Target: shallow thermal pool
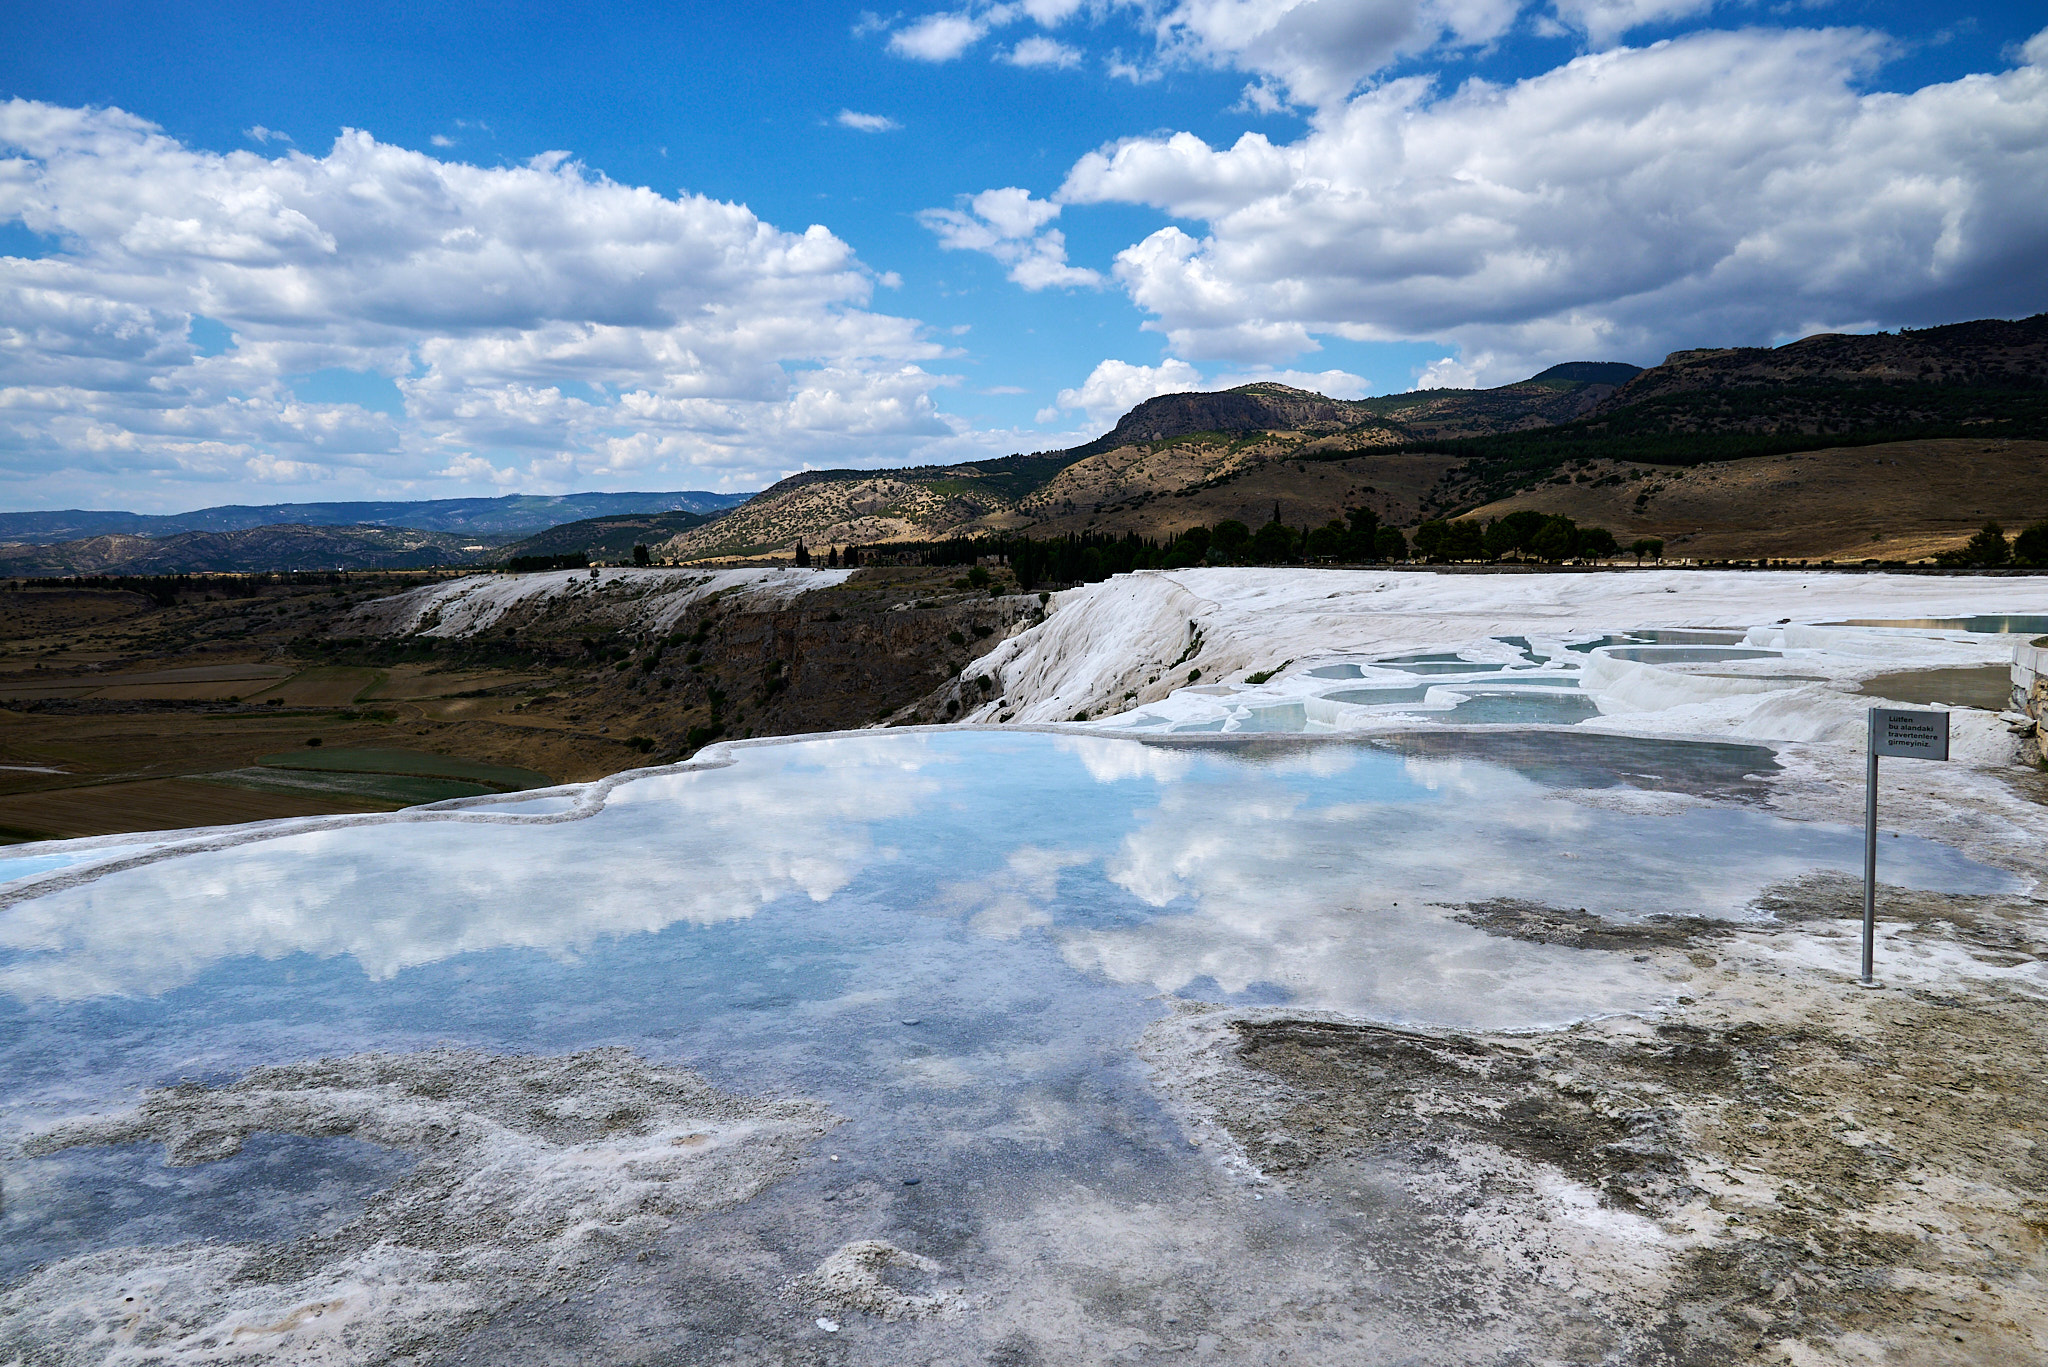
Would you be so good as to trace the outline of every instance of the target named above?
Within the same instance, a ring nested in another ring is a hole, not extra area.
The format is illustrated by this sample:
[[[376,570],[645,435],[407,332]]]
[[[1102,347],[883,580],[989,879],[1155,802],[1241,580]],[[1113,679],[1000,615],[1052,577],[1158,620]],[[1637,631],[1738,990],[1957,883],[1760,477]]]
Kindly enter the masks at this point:
[[[1855,627],[1904,628],[1926,630],[1948,630],[1987,634],[2027,634],[2048,633],[2048,615],[2038,614],[2004,615],[1981,614],[1964,617],[1946,618],[1855,619],[1824,624]]]
[[[1781,652],[1729,646],[1698,646],[1652,645],[1648,646],[1616,646],[1603,652],[1614,658],[1654,664],[1702,663],[1755,659],[1780,658]]]
[[[1659,912],[1739,917],[1764,888],[1814,870],[1860,869],[1859,831],[1778,819],[1758,804],[1776,762],[1768,748],[1580,735],[1408,735],[1367,742],[1268,738],[1220,744],[992,730],[858,734],[734,749],[730,766],[658,773],[617,785],[595,815],[436,812],[308,822],[224,848],[170,854],[0,908],[0,1124],[13,1142],[62,1116],[112,1109],[182,1077],[226,1081],[257,1065],[444,1045],[500,1056],[619,1046],[750,1095],[815,1097],[847,1122],[828,1143],[852,1165],[831,1171],[894,1187],[914,1179],[978,1220],[1044,1198],[1080,1171],[1177,1200],[1217,1179],[1207,1159],[1177,1141],[1151,1144],[1138,1164],[1129,1137],[1174,1133],[1130,1047],[1172,998],[1333,1010],[1393,1021],[1472,1027],[1537,1026],[1604,1012],[1655,1009],[1675,988],[1631,955],[1502,939],[1456,919],[1460,905],[1512,897],[1628,919]],[[67,1258],[197,1239],[261,1245],[325,1229],[410,1169],[402,1154],[356,1141],[281,1136],[197,1167],[164,1167],[156,1148],[114,1145],[4,1161],[0,1287]],[[2015,880],[1933,842],[1887,839],[1884,880],[1913,887],[2001,891]],[[856,1210],[817,1206],[831,1239],[858,1237]],[[11,1327],[0,1305],[0,1352],[33,1346],[45,1330]]]

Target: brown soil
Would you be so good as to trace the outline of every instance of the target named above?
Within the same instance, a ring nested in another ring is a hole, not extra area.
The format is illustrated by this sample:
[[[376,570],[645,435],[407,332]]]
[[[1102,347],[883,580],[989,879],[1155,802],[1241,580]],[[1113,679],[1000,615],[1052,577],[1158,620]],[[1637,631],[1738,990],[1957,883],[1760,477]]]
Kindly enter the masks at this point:
[[[1409,525],[1419,517],[1421,504],[1447,462],[1442,457],[1387,454],[1332,461],[1269,459],[1239,464],[1227,475],[1177,491],[1171,487],[1100,490],[1102,501],[1048,504],[1044,520],[1030,524],[1029,533],[1038,538],[1090,531],[1135,532],[1157,539],[1169,538],[1188,527],[1235,519],[1256,527],[1271,519],[1277,506],[1281,519],[1292,527],[1317,527],[1344,516],[1346,508],[1368,506],[1392,525]]]
[[[1746,558],[1917,560],[1960,545],[1987,520],[1998,520],[2009,533],[2048,515],[2040,480],[2048,470],[2048,442],[1943,439],[1828,450],[1680,468],[1600,461],[1572,471],[1566,482],[1550,482],[1468,513],[1480,520],[1527,508],[1609,528],[1624,545],[1644,537],[1664,540],[1666,557],[1707,559]]]
[[[359,797],[278,794],[178,779],[84,786],[0,798],[0,839],[66,838],[268,820],[282,817],[327,815],[370,810],[394,810],[401,804],[377,802]]]

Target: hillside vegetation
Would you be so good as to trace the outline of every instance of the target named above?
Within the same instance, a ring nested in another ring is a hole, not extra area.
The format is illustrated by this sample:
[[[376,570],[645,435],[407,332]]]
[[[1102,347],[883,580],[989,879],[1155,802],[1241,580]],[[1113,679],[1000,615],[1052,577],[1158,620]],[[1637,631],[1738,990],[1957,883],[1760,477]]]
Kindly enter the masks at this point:
[[[732,513],[672,539],[656,553],[679,561],[780,552],[805,544],[867,544],[1023,531],[1052,536],[1104,528],[1160,536],[1183,526],[1229,519],[1261,521],[1276,497],[1288,522],[1318,525],[1362,499],[1376,504],[1382,517],[1411,518],[1442,474],[1442,458],[1383,460],[1423,437],[1444,439],[1551,425],[1594,409],[1634,367],[1583,362],[1493,390],[1437,390],[1347,402],[1269,382],[1221,392],[1165,395],[1138,405],[1104,436],[1074,449],[951,466],[878,471],[808,471],[769,488]],[[1308,462],[1338,466],[1305,481]]]
[[[659,545],[673,537],[712,520],[710,515],[688,512],[657,512],[613,515],[586,519],[556,526],[502,548],[497,554],[507,562],[528,557],[584,557],[586,561],[623,562],[633,558],[635,547]]]
[[[1820,335],[1778,347],[1686,350],[1645,371],[1620,363],[1572,362],[1493,390],[1433,390],[1345,401],[1273,383],[1157,397],[1137,406],[1102,437],[1075,448],[944,467],[808,472],[776,484],[733,512],[673,537],[654,552],[675,562],[791,553],[798,543],[818,547],[1005,537],[1135,536],[1164,544],[1187,527],[1277,519],[1294,528],[1317,528],[1359,506],[1394,526],[1530,507],[1611,527],[1619,537],[1661,536],[1694,555],[1915,558],[1961,540],[1987,515],[2025,523],[2048,511],[2028,501],[2048,429],[2048,315],[1864,336]],[[1748,461],[1784,462],[1799,455],[1800,481],[1726,473]],[[1557,491],[1584,485],[1606,490],[1583,508]],[[1984,479],[2003,482],[1997,498],[1981,492]],[[1680,480],[1689,498],[1663,497]]]

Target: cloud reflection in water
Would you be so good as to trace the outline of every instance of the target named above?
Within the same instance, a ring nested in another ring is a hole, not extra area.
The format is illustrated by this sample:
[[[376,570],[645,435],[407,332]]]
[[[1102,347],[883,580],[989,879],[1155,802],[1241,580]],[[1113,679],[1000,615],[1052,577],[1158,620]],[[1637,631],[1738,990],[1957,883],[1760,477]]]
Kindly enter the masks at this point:
[[[512,949],[567,956],[596,942],[742,918],[771,903],[816,904],[809,932],[826,944],[851,937],[872,904],[922,908],[996,944],[1043,933],[1074,968],[1159,991],[1283,994],[1298,1005],[1460,1026],[1532,1025],[1651,1004],[1669,988],[1628,956],[1506,941],[1455,921],[1440,904],[1513,897],[1628,917],[1657,911],[1734,916],[1768,884],[1819,868],[1859,868],[1858,834],[1699,800],[1635,810],[1594,807],[1501,763],[1406,756],[1343,742],[1267,751],[1157,747],[1122,739],[991,732],[862,735],[739,750],[731,767],[651,776],[618,786],[601,813],[581,821],[516,826],[394,819],[162,860],[0,911],[0,990],[25,999],[164,993],[236,957],[351,956],[373,981],[455,955]],[[1888,841],[1887,881],[1975,891],[2010,881],[1930,842]]]

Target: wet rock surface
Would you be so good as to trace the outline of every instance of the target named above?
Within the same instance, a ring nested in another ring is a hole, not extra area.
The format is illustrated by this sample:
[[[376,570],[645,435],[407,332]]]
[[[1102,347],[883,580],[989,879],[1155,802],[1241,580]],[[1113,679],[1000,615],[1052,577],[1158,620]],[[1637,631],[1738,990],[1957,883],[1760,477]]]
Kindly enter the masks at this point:
[[[1467,904],[1457,912],[1456,919],[1498,935],[1527,942],[1611,950],[1635,950],[1680,946],[1698,938],[1711,938],[1734,932],[1732,923],[1699,917],[1654,914],[1638,922],[1617,922],[1591,913],[1582,908],[1558,908],[1535,902],[1502,898]]]
[[[405,1150],[416,1162],[341,1228],[278,1244],[112,1248],[47,1266],[0,1297],[0,1352],[36,1364],[243,1359],[345,1363],[419,1361],[488,1320],[588,1295],[612,1263],[651,1242],[678,1220],[743,1204],[790,1174],[800,1153],[835,1122],[824,1106],[803,1100],[754,1100],[719,1091],[686,1069],[653,1065],[620,1048],[543,1058],[496,1056],[457,1050],[365,1055],[256,1069],[227,1086],[184,1085],[151,1093],[129,1113],[65,1123],[30,1137],[21,1149],[31,1159],[81,1147],[160,1143],[172,1167],[231,1158],[257,1133],[353,1139]]]
[[[1534,1035],[1465,1034],[1195,1009],[1156,1029],[1147,1046],[1187,1115],[1251,1179],[1370,1223],[1376,1204],[1357,1174],[1378,1165],[1444,1216],[1406,1234],[1471,1316],[1511,1324],[1532,1361],[1663,1363],[2021,1362],[2048,1357],[2048,1166],[2036,1143],[2048,1113],[2037,1068],[2048,1039],[2048,994],[2025,972],[2046,945],[2041,901],[1886,891],[1887,940],[1879,958],[1907,981],[1869,992],[1807,961],[1817,936],[1849,958],[1861,896],[1853,880],[1814,877],[1762,898],[1777,924],[1598,926],[1572,912],[1507,903],[1468,910],[1472,923],[1519,938],[1652,950],[1685,991],[1676,1010],[1658,1021],[1610,1020]],[[1908,964],[1929,958],[1942,966],[1936,985],[1911,981]]]

